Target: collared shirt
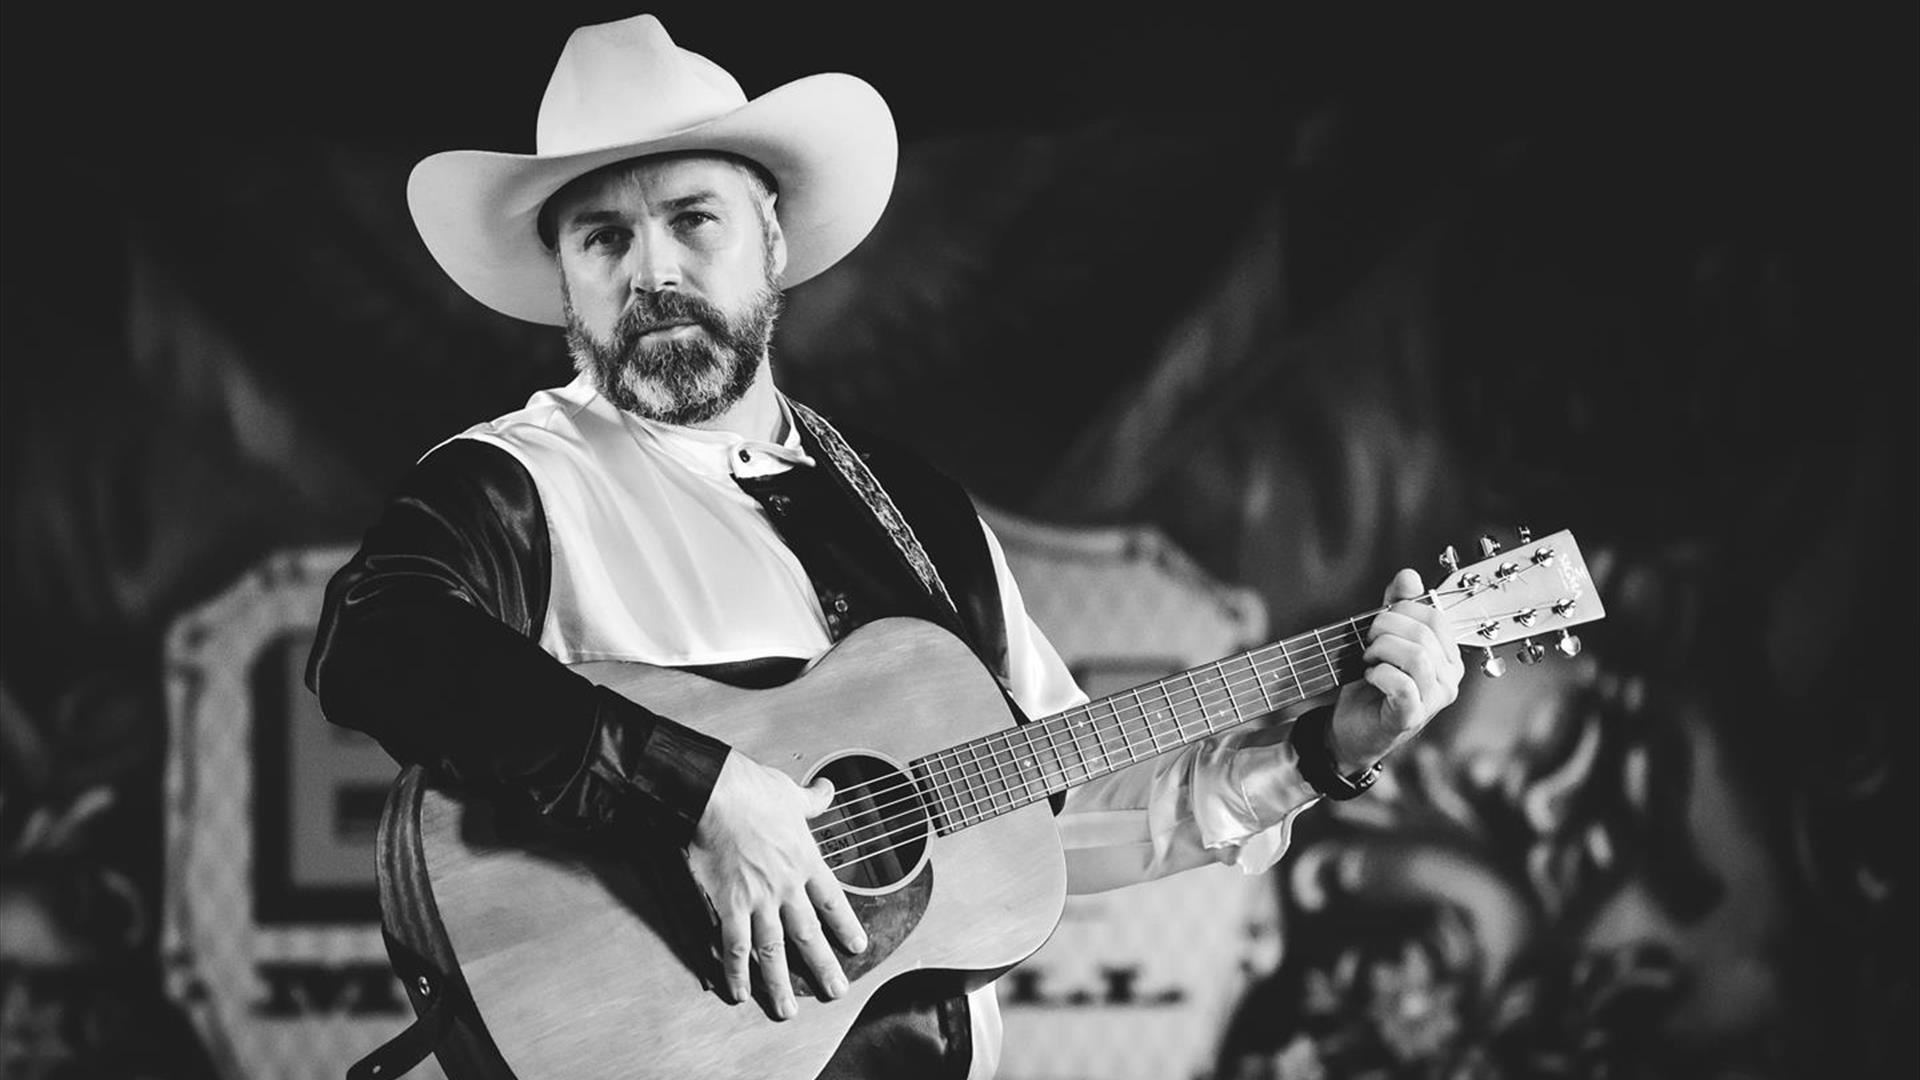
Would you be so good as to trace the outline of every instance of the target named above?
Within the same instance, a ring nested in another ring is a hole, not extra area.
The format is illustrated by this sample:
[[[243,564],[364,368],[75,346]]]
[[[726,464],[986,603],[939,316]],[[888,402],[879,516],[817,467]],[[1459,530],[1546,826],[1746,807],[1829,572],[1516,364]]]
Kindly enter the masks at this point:
[[[539,488],[553,552],[551,590],[539,643],[561,661],[625,660],[680,668],[777,656],[810,661],[828,651],[837,635],[803,566],[781,538],[765,507],[735,481],[819,466],[806,452],[790,415],[779,443],[650,421],[616,410],[582,377],[567,386],[535,394],[526,407],[461,434],[504,449],[525,465]],[[1058,818],[1072,893],[1101,891],[1214,861],[1236,864],[1246,873],[1263,873],[1284,853],[1294,817],[1315,799],[1286,740],[1241,729],[1214,736],[1072,789]],[[1000,593],[1008,640],[1007,690],[1029,716],[1041,719],[1088,700],[1041,629],[1029,617],[998,540],[981,522]],[[999,1057],[1002,1023],[990,985],[970,996],[975,1078],[992,1076]]]

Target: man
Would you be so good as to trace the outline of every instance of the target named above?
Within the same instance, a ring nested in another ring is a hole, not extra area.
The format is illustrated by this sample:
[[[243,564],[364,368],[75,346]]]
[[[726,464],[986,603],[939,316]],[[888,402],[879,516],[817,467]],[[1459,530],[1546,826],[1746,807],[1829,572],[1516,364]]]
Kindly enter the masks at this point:
[[[782,290],[821,272],[852,249],[876,222],[891,189],[897,148],[890,113],[869,85],[842,74],[803,78],[749,102],[724,70],[674,45],[657,19],[644,16],[576,31],[563,51],[540,111],[536,155],[448,152],[422,161],[410,181],[409,202],[425,243],[453,279],[483,303],[515,317],[564,326],[580,377],[427,453],[331,586],[308,677],[330,720],[372,733],[397,757],[585,827],[638,826],[679,843],[714,912],[722,994],[745,1003],[757,969],[771,1024],[796,1012],[786,969],[791,946],[828,998],[847,992],[839,957],[865,949],[865,933],[807,829],[833,795],[825,779],[807,788],[710,737],[575,675],[566,665],[610,658],[688,669],[741,686],[785,683],[856,627],[886,615],[910,615],[946,625],[971,646],[1027,716],[1044,717],[1086,700],[1025,610],[998,545],[957,486],[911,456],[867,438],[853,442],[775,388],[768,346]],[[1288,742],[1273,730],[1219,735],[1073,790],[1058,815],[1073,889],[1089,892],[1221,860],[1260,873],[1280,857],[1293,816],[1322,795],[1355,795],[1377,761],[1455,697],[1459,656],[1411,570],[1401,572],[1368,632],[1367,672]],[[992,987],[953,999],[905,985],[880,992],[826,1070],[829,1075],[991,1076],[1001,1036]]]

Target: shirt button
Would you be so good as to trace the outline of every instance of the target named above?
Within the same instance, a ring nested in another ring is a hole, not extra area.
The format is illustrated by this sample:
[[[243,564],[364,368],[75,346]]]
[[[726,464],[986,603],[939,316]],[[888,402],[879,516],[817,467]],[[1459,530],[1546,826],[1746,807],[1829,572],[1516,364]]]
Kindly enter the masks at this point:
[[[832,603],[832,609],[836,614],[844,616],[849,609],[849,603],[844,595],[840,595],[835,597]]]
[[[749,450],[743,447],[738,450],[738,457],[741,462],[745,463],[751,461],[751,455]]]
[[[775,493],[767,498],[767,507],[769,511],[777,515],[785,514],[789,508],[789,497]]]

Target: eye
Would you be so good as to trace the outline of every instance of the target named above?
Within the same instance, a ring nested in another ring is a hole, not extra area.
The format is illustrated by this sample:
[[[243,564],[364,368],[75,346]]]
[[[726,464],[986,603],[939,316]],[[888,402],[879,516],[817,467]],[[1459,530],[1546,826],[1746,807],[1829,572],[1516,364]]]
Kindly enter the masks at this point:
[[[583,247],[589,250],[619,249],[626,245],[628,237],[627,230],[619,228],[608,227],[591,230],[583,239]]]
[[[689,210],[676,215],[673,220],[676,228],[683,232],[692,231],[719,221],[718,217],[710,212],[699,210]]]

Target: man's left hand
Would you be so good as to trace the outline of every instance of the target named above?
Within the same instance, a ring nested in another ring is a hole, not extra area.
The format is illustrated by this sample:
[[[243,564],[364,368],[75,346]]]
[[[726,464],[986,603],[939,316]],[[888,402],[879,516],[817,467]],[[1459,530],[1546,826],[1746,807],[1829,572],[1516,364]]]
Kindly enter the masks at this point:
[[[1464,667],[1445,614],[1435,606],[1417,600],[1426,591],[1417,572],[1403,568],[1392,581],[1384,594],[1387,607],[1368,627],[1365,678],[1342,687],[1328,733],[1329,748],[1342,775],[1351,775],[1372,765],[1416,733],[1440,710],[1455,700]]]

